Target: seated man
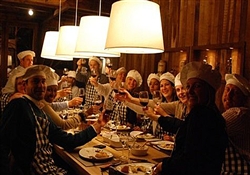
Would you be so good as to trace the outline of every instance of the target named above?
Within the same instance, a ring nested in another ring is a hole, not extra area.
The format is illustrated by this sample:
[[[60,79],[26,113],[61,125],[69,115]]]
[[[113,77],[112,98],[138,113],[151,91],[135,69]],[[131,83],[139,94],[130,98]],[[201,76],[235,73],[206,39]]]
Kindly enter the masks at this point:
[[[103,120],[103,115],[101,114],[97,122],[80,132],[73,135],[66,132],[56,126],[40,108],[44,105],[41,102],[44,98],[47,86],[46,83],[46,72],[51,71],[49,67],[41,65],[35,65],[37,66],[32,66],[27,69],[23,77],[26,93],[23,97],[12,100],[6,107],[3,113],[0,123],[0,174],[67,174],[67,171],[60,167],[58,167],[52,157],[53,150],[52,145],[56,144],[66,149],[72,149],[88,142],[96,136],[100,132],[101,127],[105,125],[107,121]]]
[[[250,163],[250,110],[248,104],[247,105],[250,95],[250,83],[246,79],[239,75],[235,74],[225,74],[226,85],[223,94],[222,101],[225,111],[222,115],[226,121],[227,131],[229,138],[233,144],[237,149],[241,155],[243,155]]]

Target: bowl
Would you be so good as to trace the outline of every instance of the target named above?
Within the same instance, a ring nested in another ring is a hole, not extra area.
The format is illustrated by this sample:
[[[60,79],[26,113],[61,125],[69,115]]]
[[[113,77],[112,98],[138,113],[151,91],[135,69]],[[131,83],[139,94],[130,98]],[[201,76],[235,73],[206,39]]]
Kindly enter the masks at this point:
[[[109,139],[109,143],[111,147],[118,148],[122,147],[122,145],[120,141],[120,139],[118,135],[112,135],[111,139],[110,137]]]
[[[137,156],[143,156],[147,155],[147,152],[149,147],[146,145],[143,146],[137,145],[131,148],[131,154]]]

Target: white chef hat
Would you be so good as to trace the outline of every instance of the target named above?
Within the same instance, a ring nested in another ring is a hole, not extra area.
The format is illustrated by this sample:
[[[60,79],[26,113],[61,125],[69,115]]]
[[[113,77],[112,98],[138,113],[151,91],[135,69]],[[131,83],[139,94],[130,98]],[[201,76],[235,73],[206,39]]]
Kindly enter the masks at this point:
[[[97,57],[95,56],[93,56],[89,58],[89,63],[92,61],[96,61],[99,65],[100,68],[102,68],[102,64],[101,60]]]
[[[182,84],[180,80],[180,73],[178,73],[175,78],[175,82],[174,80],[175,84],[174,82],[175,86],[183,85]]]
[[[197,78],[202,80],[206,82],[212,87],[216,90],[220,87],[221,83],[221,75],[218,70],[212,70],[212,66],[208,64],[205,64],[201,62],[193,61],[195,62],[190,62],[185,65],[182,70],[180,75],[180,79],[182,83],[185,87],[186,83],[186,81],[191,78]]]
[[[156,73],[153,73],[149,74],[149,75],[147,79],[147,82],[148,86],[149,86],[151,79],[155,79],[159,81],[160,81],[160,79],[159,75],[155,74]]]
[[[142,82],[143,81],[141,76],[139,72],[136,70],[130,70],[127,75],[126,78],[129,77],[130,77],[136,80],[137,84],[137,87],[141,86]]]
[[[174,80],[175,78],[173,74],[169,72],[167,72],[163,74],[160,76],[160,81],[164,79],[165,79],[173,83],[174,85]]]
[[[17,56],[19,60],[22,60],[25,56],[30,55],[33,57],[35,57],[35,52],[30,50],[26,50],[26,51],[19,52]]]
[[[51,71],[49,74],[46,74],[47,78],[46,76],[46,82],[47,86],[58,85],[59,75],[54,72]]]
[[[76,72],[74,71],[69,71],[67,75],[67,77],[77,78],[76,77]]]
[[[35,76],[43,76],[45,79],[47,74],[48,75],[52,70],[50,67],[43,65],[33,65],[27,68],[23,77],[23,80],[26,81],[26,80]]]
[[[122,72],[126,72],[125,73],[127,72],[125,68],[126,67],[120,67],[120,68],[116,70],[116,74],[118,74]]]
[[[231,84],[236,86],[245,94],[243,95],[250,96],[250,84],[248,80],[241,76],[237,74],[227,74],[225,75],[226,85],[229,84]]]

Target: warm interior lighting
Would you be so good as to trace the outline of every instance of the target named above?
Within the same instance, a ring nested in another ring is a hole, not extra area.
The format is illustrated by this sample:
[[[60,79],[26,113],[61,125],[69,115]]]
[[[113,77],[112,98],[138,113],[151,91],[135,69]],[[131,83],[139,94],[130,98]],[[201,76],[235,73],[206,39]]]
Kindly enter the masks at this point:
[[[56,53],[58,41],[59,33],[58,31],[47,31],[45,35],[42,49],[41,53],[41,57],[49,59],[65,61],[72,61],[73,59],[73,57],[71,56],[57,56]],[[59,17],[58,28],[60,28],[61,10],[61,0],[60,0],[59,7]]]
[[[32,9],[29,9],[28,14],[31,16],[33,16],[34,13]]]
[[[109,57],[120,57],[120,53],[115,51],[113,51],[105,50],[105,45],[106,41],[109,22],[109,17],[99,16],[85,16],[81,18],[78,35],[77,39],[75,51],[78,54],[88,56]]]
[[[72,61],[73,59],[73,57],[65,56],[56,56],[56,52],[58,39],[59,33],[58,31],[49,31],[47,32],[46,32],[43,44],[41,55],[41,57],[49,59],[57,60],[68,61]]]
[[[123,1],[118,1],[112,4],[110,19],[106,44],[106,49],[118,52],[125,53],[143,54],[150,53],[159,53],[164,52],[164,48],[163,39],[161,19],[160,10],[159,5],[153,2],[146,0],[121,0]]]
[[[91,56],[84,56],[83,54],[79,55],[81,54],[75,52],[76,43],[78,35],[79,30],[79,26],[61,26],[59,32],[57,47],[56,51],[56,55],[59,56],[69,56],[77,58],[88,58]]]

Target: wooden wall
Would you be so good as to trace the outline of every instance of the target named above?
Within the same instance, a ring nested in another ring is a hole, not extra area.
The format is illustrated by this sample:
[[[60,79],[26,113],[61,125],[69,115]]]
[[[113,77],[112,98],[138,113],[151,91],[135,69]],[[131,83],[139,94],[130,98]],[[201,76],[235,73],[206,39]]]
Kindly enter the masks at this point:
[[[210,54],[215,52],[216,63],[220,64],[220,69],[223,75],[227,73],[225,69],[228,59],[232,57],[234,58],[238,68],[235,72],[243,75],[250,80],[250,54],[249,50],[250,36],[249,32],[250,26],[250,6],[247,0],[152,0],[160,5],[162,20],[165,51],[163,54],[153,55],[133,55],[123,54],[120,60],[120,64],[128,69],[134,68],[141,72],[145,81],[149,73],[157,70],[157,64],[160,59],[166,61],[167,65],[166,71],[171,71],[175,73],[178,73],[183,65],[184,64],[190,61],[195,60],[203,61],[202,53],[208,48],[212,48],[213,50]],[[218,106],[221,106],[221,97],[222,89],[220,89],[217,98],[217,102]],[[235,47],[233,52],[229,48],[231,45]],[[146,89],[146,82],[143,83],[143,88]],[[151,64],[143,64],[146,62]],[[221,85],[225,85],[223,81]]]

